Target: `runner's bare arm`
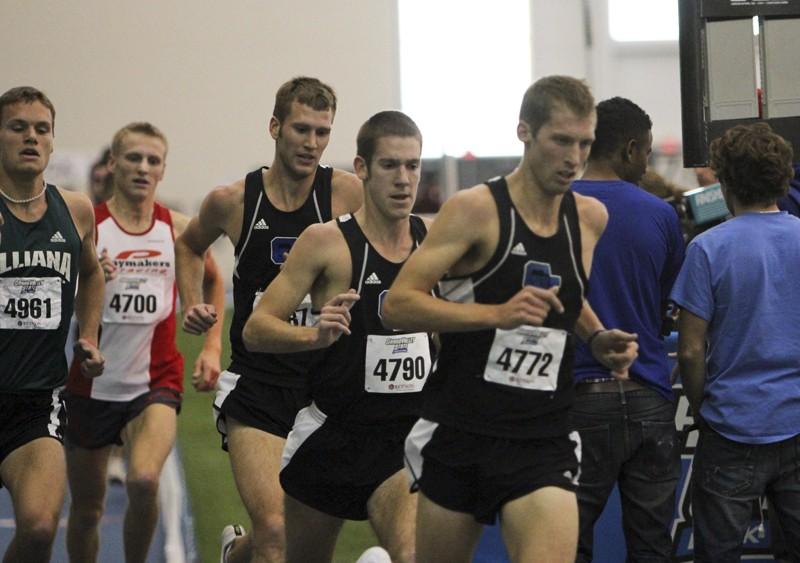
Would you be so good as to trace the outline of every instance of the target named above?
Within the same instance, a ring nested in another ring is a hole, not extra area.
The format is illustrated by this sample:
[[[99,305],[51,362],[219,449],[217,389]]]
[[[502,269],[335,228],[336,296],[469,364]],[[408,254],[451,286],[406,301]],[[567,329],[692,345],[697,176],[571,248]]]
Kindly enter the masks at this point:
[[[202,286],[203,294],[203,301],[213,306],[216,312],[216,323],[206,331],[203,348],[196,359],[192,376],[192,383],[197,391],[208,391],[214,389],[221,370],[221,363],[220,359],[222,342],[221,341],[225,302],[224,283],[222,275],[210,249],[205,252],[203,282]],[[173,224],[177,237],[184,232],[189,222],[189,218],[182,214],[172,211]]]
[[[217,311],[213,304],[203,301],[202,283],[206,252],[212,243],[225,233],[235,243],[239,233],[233,234],[235,224],[241,225],[243,187],[238,184],[215,189],[204,199],[198,215],[190,220],[181,234],[175,241],[176,265],[176,275],[184,316],[183,329],[192,334],[202,334],[217,322]]]
[[[61,192],[69,208],[81,239],[81,254],[79,266],[79,280],[74,309],[79,328],[79,336],[75,345],[76,357],[80,358],[81,371],[87,378],[102,375],[104,360],[98,348],[98,335],[104,301],[105,280],[97,255],[94,238],[95,234],[95,222],[93,209],[90,200],[84,194],[62,191]]]
[[[358,298],[354,295],[340,298],[335,306],[327,302],[320,315],[330,315],[331,326],[325,328],[321,326],[309,327],[292,325],[287,320],[304,298],[320,280],[330,276],[330,265],[347,253],[347,247],[335,223],[330,222],[322,225],[312,225],[305,230],[295,243],[281,271],[265,291],[259,303],[249,318],[243,330],[243,340],[248,350],[256,352],[295,352],[323,348],[331,343],[333,324],[345,329],[349,322],[349,305]]]

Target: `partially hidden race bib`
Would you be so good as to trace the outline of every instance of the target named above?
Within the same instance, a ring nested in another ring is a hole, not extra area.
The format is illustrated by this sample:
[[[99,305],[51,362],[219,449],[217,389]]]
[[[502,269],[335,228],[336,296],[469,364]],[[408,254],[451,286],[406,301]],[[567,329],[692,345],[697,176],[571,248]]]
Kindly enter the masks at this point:
[[[103,314],[103,323],[132,324],[153,324],[159,321],[163,316],[163,311],[165,295],[165,279],[157,276],[123,275],[106,286],[105,303]]]
[[[18,277],[16,278],[0,278],[0,328],[5,329],[28,330],[56,330],[60,327],[62,298],[61,297],[62,283],[59,277]]]
[[[306,294],[302,301],[298,306],[294,313],[293,312],[287,320],[291,324],[297,326],[313,326],[316,320],[316,316],[312,312],[312,304],[310,294]],[[255,310],[263,295],[264,291],[257,291],[255,294],[252,309]]]
[[[556,391],[559,371],[565,348],[568,333],[562,330],[542,327],[533,327],[524,325],[512,330],[496,329],[494,339],[483,375],[484,380],[491,382],[518,388],[542,391]]]
[[[365,360],[364,390],[371,393],[411,393],[421,391],[424,385],[431,368],[431,360],[428,333],[419,333],[392,335],[368,335]]]

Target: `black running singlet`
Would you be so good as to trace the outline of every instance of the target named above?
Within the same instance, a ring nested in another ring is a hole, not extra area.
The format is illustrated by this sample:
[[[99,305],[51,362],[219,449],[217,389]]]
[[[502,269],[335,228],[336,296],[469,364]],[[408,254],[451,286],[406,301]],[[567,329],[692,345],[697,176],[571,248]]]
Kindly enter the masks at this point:
[[[558,231],[551,237],[540,237],[529,229],[511,201],[505,179],[501,178],[487,182],[499,212],[500,237],[494,255],[484,267],[468,276],[440,281],[441,296],[451,301],[496,304],[505,303],[526,285],[548,288],[559,285],[558,296],[565,309],[563,315],[551,310],[542,327],[523,326],[513,330],[494,329],[466,332],[441,334],[442,347],[436,371],[430,376],[423,418],[479,434],[511,438],[530,438],[563,435],[569,431],[567,412],[573,397],[572,373],[574,346],[572,331],[582,308],[587,282],[581,259],[581,242],[579,221],[573,192],[566,192],[560,205]]]
[[[265,193],[261,168],[249,173],[245,180],[244,209],[242,231],[235,249],[235,263],[233,277],[234,312],[230,333],[232,360],[229,370],[234,373],[272,384],[288,387],[302,388],[307,386],[307,368],[312,354],[305,352],[286,354],[251,353],[245,349],[242,339],[242,330],[262,292],[278,274],[288,252],[303,230],[310,225],[331,220],[331,183],[333,168],[318,165],[310,195],[301,207],[294,211],[286,212],[274,207]],[[311,305],[308,299],[289,320],[294,324],[311,325]]]
[[[351,287],[356,289],[361,298],[351,308],[351,335],[343,335],[332,345],[316,357],[310,370],[312,399],[330,420],[359,425],[366,425],[391,423],[407,432],[419,416],[422,404],[422,390],[431,368],[433,350],[427,333],[407,333],[385,328],[380,317],[384,298],[403,264],[388,261],[372,247],[354,217],[348,213],[336,220],[349,248],[352,262]],[[427,230],[421,218],[411,215],[411,233],[415,248],[422,242]]]
[[[0,359],[0,392],[14,393],[50,390],[65,384],[67,367],[64,349],[73,310],[82,241],[66,204],[55,185],[47,185],[46,192],[47,210],[40,220],[30,223],[22,221],[11,213],[4,201],[0,198],[0,210],[6,223],[0,227]]]

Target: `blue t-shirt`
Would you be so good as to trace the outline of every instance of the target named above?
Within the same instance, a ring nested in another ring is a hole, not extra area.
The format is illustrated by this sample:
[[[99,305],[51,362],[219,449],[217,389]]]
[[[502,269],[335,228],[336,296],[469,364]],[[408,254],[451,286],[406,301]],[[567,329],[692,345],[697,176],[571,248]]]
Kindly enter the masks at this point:
[[[685,263],[676,281],[671,297],[678,305],[708,322],[704,396],[700,411],[703,418],[714,430],[734,441],[753,444],[772,443],[800,434],[800,282],[800,219],[783,212],[771,213],[749,213],[738,216],[697,236],[689,246]]]
[[[639,355],[629,371],[631,378],[651,387],[671,401],[673,397],[667,356],[661,333],[663,306],[667,299],[684,257],[684,241],[677,213],[670,205],[633,184],[623,181],[580,181],[573,182],[572,188],[576,193],[597,198],[607,207],[609,218],[607,226],[595,249],[589,285],[588,302],[606,327],[638,333]],[[576,346],[575,383],[587,378],[610,377],[609,370],[597,362],[583,343]]]

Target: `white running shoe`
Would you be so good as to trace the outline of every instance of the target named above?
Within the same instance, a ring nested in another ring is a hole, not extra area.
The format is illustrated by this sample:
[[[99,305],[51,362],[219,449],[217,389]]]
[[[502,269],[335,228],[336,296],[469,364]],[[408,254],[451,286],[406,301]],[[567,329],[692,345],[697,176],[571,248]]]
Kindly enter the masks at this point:
[[[383,548],[379,546],[373,546],[365,551],[356,561],[355,563],[391,563],[391,559],[387,551]]]
[[[226,563],[228,554],[232,547],[235,540],[245,535],[245,531],[244,527],[238,524],[231,525],[224,526],[221,536],[221,542],[220,563]]]
[[[119,455],[111,455],[109,458],[107,470],[107,478],[112,485],[124,485],[126,478],[126,467],[123,458]]]

